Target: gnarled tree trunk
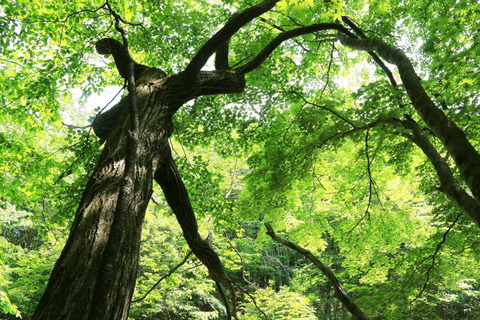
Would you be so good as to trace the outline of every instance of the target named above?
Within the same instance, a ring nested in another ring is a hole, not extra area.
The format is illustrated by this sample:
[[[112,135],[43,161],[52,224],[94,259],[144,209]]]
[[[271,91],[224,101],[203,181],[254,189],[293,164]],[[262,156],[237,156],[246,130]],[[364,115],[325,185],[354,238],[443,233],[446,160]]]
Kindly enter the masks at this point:
[[[188,200],[172,207],[179,218],[193,252],[206,264],[215,280],[221,281],[224,276],[218,257],[198,235],[196,223],[185,189],[174,188],[181,183],[178,174],[172,177],[172,160],[168,143],[171,132],[171,117],[183,103],[199,95],[242,91],[244,87],[243,77],[230,72],[202,72],[193,80],[186,80],[184,74],[166,76],[160,70],[151,68],[144,72],[137,82],[138,117],[140,121],[134,180],[129,182],[132,188],[125,195],[121,193],[128,149],[127,142],[130,132],[128,123],[130,115],[125,107],[128,97],[124,99],[97,121],[98,134],[107,141],[96,168],[86,187],[75,218],[68,241],[54,268],[47,288],[32,319],[126,319],[134,288],[137,270],[141,230],[146,208],[151,196],[154,176],[165,186],[175,187],[167,194],[170,203],[175,197]],[[120,196],[129,197],[128,206],[117,210],[117,202],[124,200]],[[183,206],[188,207],[182,215]]]

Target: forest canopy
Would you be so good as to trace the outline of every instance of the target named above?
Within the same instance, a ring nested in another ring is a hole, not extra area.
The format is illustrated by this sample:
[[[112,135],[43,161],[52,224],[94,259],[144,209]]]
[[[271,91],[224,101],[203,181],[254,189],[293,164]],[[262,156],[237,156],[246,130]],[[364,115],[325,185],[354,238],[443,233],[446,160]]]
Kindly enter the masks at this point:
[[[480,189],[479,44],[480,4],[472,0],[411,1],[397,0],[294,0],[238,1],[220,0],[158,1],[152,0],[71,2],[7,0],[0,5],[0,319],[347,319],[476,319],[480,318]]]

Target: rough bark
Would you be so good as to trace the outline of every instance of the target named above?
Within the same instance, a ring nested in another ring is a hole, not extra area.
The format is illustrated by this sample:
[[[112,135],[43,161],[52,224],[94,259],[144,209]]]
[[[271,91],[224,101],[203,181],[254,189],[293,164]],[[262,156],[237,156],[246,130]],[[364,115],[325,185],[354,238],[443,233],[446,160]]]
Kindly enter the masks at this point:
[[[357,319],[365,320],[369,320],[370,318],[364,314],[362,310],[358,307],[345,290],[338,279],[331,270],[309,251],[301,247],[296,244],[277,236],[275,232],[269,223],[264,223],[267,229],[267,233],[273,240],[294,250],[301,254],[311,261],[327,278],[329,282],[332,286],[334,288],[335,296],[352,315]]]
[[[127,152],[127,141],[129,133],[128,116],[124,118],[115,131],[108,139],[97,166],[88,183],[82,198],[66,245],[54,268],[49,283],[32,319],[126,319],[136,277],[141,229],[146,208],[151,196],[154,170],[163,159],[168,137],[171,132],[169,124],[170,111],[177,106],[170,103],[162,89],[167,81],[159,79],[153,86],[137,86],[138,103],[141,108],[140,115],[144,119],[139,128],[139,143],[137,149],[134,181],[128,181],[130,188],[120,197],[124,184],[124,175]],[[118,201],[124,201],[123,197],[128,197],[128,206],[116,211]],[[111,227],[118,223],[128,227],[123,230]],[[115,244],[107,246],[112,237],[116,237]],[[102,294],[103,287],[108,285],[108,294]],[[103,303],[94,305],[101,296]],[[151,98],[155,102],[150,104]]]
[[[460,209],[465,213],[480,227],[480,203],[477,201],[465,191],[456,179],[451,171],[449,166],[443,157],[441,156],[425,134],[421,130],[416,122],[412,119],[408,119],[401,122],[404,127],[412,131],[412,134],[406,136],[420,148],[427,157],[434,168],[440,181],[440,186],[438,189],[442,192]]]
[[[353,49],[362,51],[377,52],[380,57],[397,66],[400,76],[412,103],[418,114],[441,142],[452,157],[463,179],[477,201],[480,201],[480,155],[468,140],[464,132],[450,119],[446,115],[441,109],[436,106],[424,89],[410,61],[403,51],[397,48],[391,46],[378,39],[354,39],[339,33],[338,37],[343,44]]]
[[[218,282],[226,279],[218,256],[198,234],[195,217],[191,208],[185,188],[178,175],[169,151],[168,138],[171,133],[171,118],[182,104],[198,96],[214,94],[242,92],[245,86],[244,73],[228,70],[228,41],[231,36],[252,19],[271,9],[278,0],[267,0],[236,15],[201,48],[184,71],[167,77],[160,69],[150,68],[131,61],[127,48],[114,39],[101,39],[96,45],[99,54],[113,54],[120,76],[136,81],[136,95],[138,110],[132,115],[138,118],[138,136],[133,139],[136,144],[135,161],[127,163],[127,157],[132,143],[130,127],[132,111],[128,109],[130,96],[125,98],[110,110],[98,116],[92,124],[96,133],[106,144],[96,168],[86,187],[75,217],[68,241],[54,267],[46,289],[32,318],[48,320],[61,319],[126,319],[136,278],[141,230],[146,208],[152,192],[152,183],[154,175],[165,191],[169,202],[178,218],[192,251],[206,264],[213,279]],[[216,65],[224,70],[205,72],[200,70],[215,50],[220,53]],[[134,164],[134,175],[124,174],[128,163]]]
[[[161,70],[152,68],[144,72],[137,82],[137,92],[139,115],[139,133],[135,171],[135,180],[130,182],[132,187],[129,192],[121,197],[129,197],[130,207],[122,209],[122,215],[115,215],[117,202],[122,188],[127,150],[127,140],[129,136],[129,114],[126,107],[128,96],[109,112],[99,116],[94,123],[95,129],[106,142],[97,166],[84,192],[66,245],[54,268],[46,290],[32,319],[126,319],[136,278],[141,230],[145,211],[152,192],[152,183],[156,169],[171,161],[168,143],[168,138],[171,133],[171,117],[183,103],[200,95],[224,93],[241,92],[245,84],[243,76],[230,71],[200,72],[193,81],[185,81],[183,73],[165,77]],[[100,306],[95,302],[99,297],[94,294],[102,291],[100,286],[109,285],[107,297]],[[117,254],[105,249],[112,237],[116,237],[114,248]],[[127,228],[112,233],[112,225],[119,221]],[[198,242],[194,248],[205,247],[205,242]]]

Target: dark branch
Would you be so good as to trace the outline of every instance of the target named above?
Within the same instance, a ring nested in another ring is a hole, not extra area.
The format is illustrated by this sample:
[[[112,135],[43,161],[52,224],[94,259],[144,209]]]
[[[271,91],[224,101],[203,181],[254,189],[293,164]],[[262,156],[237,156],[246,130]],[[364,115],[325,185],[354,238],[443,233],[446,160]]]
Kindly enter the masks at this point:
[[[266,0],[257,5],[253,6],[234,16],[214,35],[204,44],[190,62],[184,71],[187,77],[191,79],[198,74],[198,73],[212,55],[240,29],[248,23],[257,17],[273,8],[279,0]]]
[[[391,71],[378,56],[375,52],[369,51],[368,53],[372,58],[382,69],[385,73],[389,79],[391,84],[393,87],[397,87],[397,83]],[[342,16],[342,21],[348,25],[353,30],[358,34],[360,38],[367,38],[363,32],[350,18],[346,16]]]
[[[329,282],[333,287],[335,292],[335,296],[339,299],[345,308],[357,319],[367,320],[369,319],[355,303],[346,292],[338,279],[331,270],[309,251],[287,240],[277,236],[275,232],[269,223],[264,223],[267,229],[267,233],[273,240],[290,248],[301,254],[311,261],[327,278]]]
[[[420,298],[420,297],[426,289],[427,286],[430,280],[430,276],[433,269],[435,265],[436,259],[437,256],[440,251],[440,250],[445,243],[447,239],[447,236],[452,229],[455,225],[461,216],[461,214],[459,214],[444,233],[442,237],[442,239],[438,244],[434,252],[431,257],[432,259],[431,263],[428,268],[426,274],[426,278],[424,283],[420,291],[417,295],[411,302],[415,301]]]
[[[160,283],[162,281],[170,276],[179,268],[189,260],[190,255],[194,252],[190,251],[189,251],[182,261],[175,266],[166,274],[159,279],[144,295],[140,298],[133,300],[132,303],[140,302],[141,301],[145,299]]]
[[[135,80],[138,80],[143,72],[149,68],[145,65],[139,64],[133,61],[128,51],[124,45],[118,41],[114,39],[110,38],[105,38],[100,40],[95,43],[96,52],[102,55],[112,55],[114,59],[117,69],[119,73],[124,79],[128,79],[129,71],[129,65],[131,59],[134,63],[133,68],[134,76]]]
[[[217,253],[212,248],[209,243],[201,238],[198,231],[198,225],[195,214],[191,205],[187,190],[179,174],[175,163],[170,153],[169,149],[164,162],[156,171],[154,177],[161,187],[168,203],[176,217],[182,229],[185,238],[189,246],[198,259],[206,266],[213,280],[220,282],[224,282],[227,278],[222,264]]]
[[[345,34],[350,37],[357,38],[350,31],[340,24],[336,23],[320,23],[294,29],[284,32],[280,34],[274,39],[252,60],[246,64],[236,69],[238,71],[242,73],[247,73],[259,67],[270,55],[280,44],[287,40],[295,37],[312,33],[325,30],[336,30]]]
[[[222,45],[220,46],[215,55],[215,69],[218,70],[225,70],[229,69],[229,59],[228,55],[229,45],[229,41],[227,41]]]
[[[367,128],[365,135],[365,154],[367,162],[367,173],[369,180],[369,190],[367,206],[361,218],[357,222],[346,234],[350,234],[365,218],[370,221],[370,210],[372,205],[373,195],[375,192],[378,198],[377,188],[376,187],[377,185],[372,175],[371,166],[373,162],[373,159],[371,159],[369,151],[369,136],[370,128]]]
[[[257,310],[263,315],[265,320],[269,320],[269,318],[266,314],[258,305],[256,300],[249,292],[238,286],[236,286],[240,291],[249,297],[252,301],[252,302]]]
[[[218,70],[225,70],[229,69],[229,58],[228,54],[229,50],[229,40],[227,40],[221,45],[220,45],[215,54],[215,69]],[[238,15],[238,13],[234,13],[228,20],[227,23],[231,21],[232,19]]]
[[[471,219],[480,227],[480,203],[466,192],[454,176],[449,166],[443,157],[439,153],[422,131],[416,122],[411,118],[406,118],[408,119],[400,122],[406,129],[411,130],[412,134],[410,135],[404,135],[419,147],[427,157],[434,168],[440,181],[440,186],[438,189],[446,195],[457,207],[470,216]]]
[[[401,126],[400,125],[397,120],[391,119],[379,119],[369,123],[368,123],[362,126],[357,126],[350,130],[343,132],[338,132],[327,138],[320,143],[317,147],[320,148],[324,146],[328,142],[334,139],[340,139],[356,133],[359,132],[385,124],[397,126]]]
[[[300,93],[297,91],[292,91],[293,93],[299,97],[308,105],[320,108],[329,112],[338,118],[347,123],[351,126],[351,127],[356,128],[356,125],[350,120],[338,113],[338,112],[323,105],[319,105],[308,100]]]
[[[397,66],[399,73],[408,95],[416,111],[429,128],[442,143],[454,160],[457,167],[463,179],[469,188],[476,200],[480,202],[480,155],[473,145],[468,139],[464,131],[439,108],[434,103],[423,87],[416,72],[410,60],[403,51],[387,44],[379,39],[354,39],[339,33],[338,38],[342,44],[354,49],[364,51],[374,51],[385,60]]]

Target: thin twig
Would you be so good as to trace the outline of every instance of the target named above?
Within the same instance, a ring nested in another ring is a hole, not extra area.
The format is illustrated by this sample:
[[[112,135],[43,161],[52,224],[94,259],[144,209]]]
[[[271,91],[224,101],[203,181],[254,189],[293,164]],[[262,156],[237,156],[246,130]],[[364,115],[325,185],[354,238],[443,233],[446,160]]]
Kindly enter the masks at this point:
[[[430,280],[430,276],[433,269],[435,265],[436,259],[437,256],[440,251],[441,248],[445,243],[447,239],[447,236],[459,219],[461,217],[462,213],[460,213],[451,224],[448,229],[444,232],[442,239],[438,244],[434,252],[431,257],[432,261],[426,272],[426,278],[424,283],[420,291],[417,295],[411,302],[414,302],[420,298],[420,297],[426,289],[427,286]]]
[[[353,227],[352,229],[347,232],[347,234],[350,234],[366,217],[369,221],[370,219],[370,210],[372,202],[372,198],[374,191],[374,187],[375,183],[373,179],[371,169],[371,165],[373,160],[370,159],[369,150],[369,133],[370,129],[369,127],[366,131],[365,136],[365,145],[366,151],[365,151],[367,162],[367,172],[369,179],[369,193],[367,207],[363,215],[357,222]]]
[[[132,303],[140,302],[141,301],[145,299],[160,283],[162,281],[170,276],[180,267],[187,262],[190,256],[193,252],[189,251],[182,261],[175,266],[165,275],[160,278],[144,295],[140,298],[133,300]]]
[[[255,298],[249,293],[245,290],[239,286],[235,284],[234,284],[237,288],[239,290],[246,295],[251,299],[254,305],[259,312],[262,313],[262,314],[266,320],[269,320],[269,318],[266,314],[258,305]]]

